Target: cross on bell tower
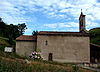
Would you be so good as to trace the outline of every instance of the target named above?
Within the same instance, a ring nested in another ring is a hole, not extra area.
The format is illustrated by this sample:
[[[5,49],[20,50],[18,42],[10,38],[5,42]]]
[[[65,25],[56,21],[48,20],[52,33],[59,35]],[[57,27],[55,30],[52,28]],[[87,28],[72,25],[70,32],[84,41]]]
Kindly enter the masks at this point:
[[[79,19],[79,31],[81,32],[85,32],[86,28],[85,27],[85,16],[82,11],[82,10],[81,8],[81,13]]]

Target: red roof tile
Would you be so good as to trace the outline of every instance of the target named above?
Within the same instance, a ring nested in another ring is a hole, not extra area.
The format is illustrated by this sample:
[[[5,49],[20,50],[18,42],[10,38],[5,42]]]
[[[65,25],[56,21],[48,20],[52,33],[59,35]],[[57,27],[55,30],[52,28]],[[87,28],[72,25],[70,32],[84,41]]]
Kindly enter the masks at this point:
[[[40,31],[40,33],[39,31],[37,35],[61,35],[74,36],[90,36],[86,33],[76,32],[59,32],[47,31]],[[22,35],[16,38],[17,42],[18,40],[21,41],[26,41],[24,40],[31,41],[36,41],[37,37],[36,36],[28,35]]]
[[[37,33],[39,34],[37,35],[63,35],[76,36],[88,36],[90,35],[86,33],[76,32],[58,32],[46,31],[41,31]]]
[[[24,40],[31,41],[35,41],[36,40],[36,36],[28,35],[22,35],[18,37],[17,36],[16,40]]]

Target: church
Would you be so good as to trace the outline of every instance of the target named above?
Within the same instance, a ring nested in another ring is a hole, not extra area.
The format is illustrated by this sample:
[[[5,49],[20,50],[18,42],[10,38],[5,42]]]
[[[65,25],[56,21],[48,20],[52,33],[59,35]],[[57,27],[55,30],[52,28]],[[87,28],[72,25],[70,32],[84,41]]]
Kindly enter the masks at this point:
[[[64,32],[48,31],[41,31],[37,33],[38,34],[31,36],[33,35],[28,36],[30,35],[22,35],[17,38],[16,39],[16,53],[21,56],[29,56],[30,53],[34,51],[36,51],[40,52],[43,59],[44,60],[50,60],[60,62],[64,62],[79,63],[89,63],[90,61],[90,43],[89,34],[85,32],[86,28],[85,30],[85,15],[81,12],[79,19],[79,32]]]

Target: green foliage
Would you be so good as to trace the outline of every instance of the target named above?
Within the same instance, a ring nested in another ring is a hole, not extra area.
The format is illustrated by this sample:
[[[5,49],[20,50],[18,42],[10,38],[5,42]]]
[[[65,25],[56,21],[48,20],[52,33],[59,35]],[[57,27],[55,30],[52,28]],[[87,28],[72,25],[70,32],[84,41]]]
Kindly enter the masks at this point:
[[[5,28],[6,30],[6,25],[1,19],[0,22],[0,36],[4,36],[5,33],[6,35]]]
[[[92,29],[89,31],[90,35],[90,39],[91,43],[93,43],[99,45],[100,45],[100,28],[96,28]]]
[[[0,44],[0,51],[4,51],[5,46],[3,45],[1,46]]]
[[[26,27],[25,23],[20,24],[16,25],[11,24],[9,25],[8,25],[2,21],[2,18],[0,18],[0,36],[3,37],[9,38],[9,41],[11,41],[10,43],[12,43],[12,40],[13,40],[17,39],[15,38],[23,34],[26,28]]]
[[[9,27],[7,29],[9,30],[6,31],[8,36],[7,38],[9,38],[11,40],[16,39],[16,36],[17,38],[20,34],[19,33],[18,26],[16,25],[11,24],[6,26]]]
[[[79,67],[77,65],[73,65],[72,68],[73,68],[73,72],[79,72]]]
[[[37,35],[38,31],[34,31],[33,30],[32,35]]]
[[[21,23],[23,24],[18,24],[18,28],[20,36],[21,35],[23,35],[23,32],[26,31],[24,30],[28,28],[26,27],[25,23]]]

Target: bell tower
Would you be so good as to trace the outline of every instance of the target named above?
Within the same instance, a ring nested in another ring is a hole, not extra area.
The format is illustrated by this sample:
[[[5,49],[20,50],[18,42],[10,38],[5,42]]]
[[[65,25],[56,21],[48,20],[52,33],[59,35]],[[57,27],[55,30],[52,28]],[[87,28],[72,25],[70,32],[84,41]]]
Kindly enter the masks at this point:
[[[79,31],[81,32],[85,32],[86,28],[85,27],[85,16],[82,11],[82,10],[81,8],[81,13],[79,19]]]

